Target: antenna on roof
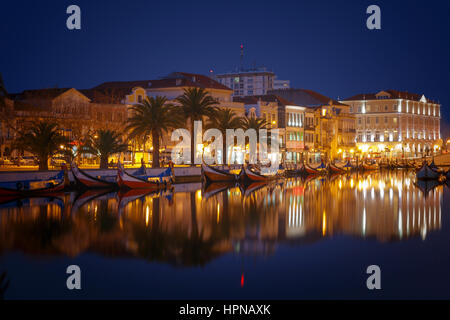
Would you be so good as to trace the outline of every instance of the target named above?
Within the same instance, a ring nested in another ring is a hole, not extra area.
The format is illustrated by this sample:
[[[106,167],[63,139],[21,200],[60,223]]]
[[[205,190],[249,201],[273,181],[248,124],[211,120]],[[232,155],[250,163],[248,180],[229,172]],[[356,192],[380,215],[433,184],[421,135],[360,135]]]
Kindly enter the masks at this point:
[[[240,70],[238,71],[242,71],[243,69],[243,65],[244,51],[244,47],[242,43],[240,46]]]

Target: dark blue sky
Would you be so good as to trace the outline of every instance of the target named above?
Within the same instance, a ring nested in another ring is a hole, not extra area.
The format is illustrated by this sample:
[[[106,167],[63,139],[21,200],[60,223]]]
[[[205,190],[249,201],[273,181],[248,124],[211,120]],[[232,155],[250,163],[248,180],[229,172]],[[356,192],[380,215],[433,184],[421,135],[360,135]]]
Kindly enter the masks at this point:
[[[290,79],[292,87],[312,89],[334,98],[383,89],[396,89],[419,93],[440,101],[444,117],[450,120],[450,112],[447,107],[450,102],[450,54],[448,13],[450,8],[448,1],[404,1],[400,0],[382,1],[320,1],[212,1],[122,1],[105,1],[56,0],[52,1],[10,1],[2,3],[0,18],[2,44],[0,52],[0,69],[8,90],[14,92],[32,88],[59,87],[89,88],[105,81],[154,79],[174,71],[208,73],[209,68],[217,72],[228,71],[239,63],[239,44],[245,45],[245,64],[264,65],[274,70],[280,79]],[[66,27],[66,8],[72,4],[80,5],[82,17],[82,30],[70,32]],[[366,9],[371,3],[381,6],[382,30],[372,31],[366,28]]]

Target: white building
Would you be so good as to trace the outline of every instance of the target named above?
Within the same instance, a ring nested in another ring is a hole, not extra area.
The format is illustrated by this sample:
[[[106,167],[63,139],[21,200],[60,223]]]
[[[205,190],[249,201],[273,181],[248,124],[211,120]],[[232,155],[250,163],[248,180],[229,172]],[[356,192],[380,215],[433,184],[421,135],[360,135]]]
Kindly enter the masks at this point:
[[[268,91],[280,86],[283,88],[289,87],[289,80],[276,80],[276,76],[273,72],[268,70],[264,66],[259,68],[249,69],[241,69],[235,72],[224,73],[216,75],[216,80],[223,85],[227,86],[233,90],[233,96],[242,96],[265,95]]]
[[[350,110],[356,117],[357,143],[360,150],[365,153],[375,153],[389,154],[396,156],[416,157],[430,154],[439,150],[442,143],[440,131],[440,122],[441,116],[439,103],[426,98],[424,95],[394,90],[384,90],[377,93],[360,94],[340,101],[350,106]]]
[[[290,80],[283,80],[275,79],[273,85],[273,89],[289,89],[290,87]]]

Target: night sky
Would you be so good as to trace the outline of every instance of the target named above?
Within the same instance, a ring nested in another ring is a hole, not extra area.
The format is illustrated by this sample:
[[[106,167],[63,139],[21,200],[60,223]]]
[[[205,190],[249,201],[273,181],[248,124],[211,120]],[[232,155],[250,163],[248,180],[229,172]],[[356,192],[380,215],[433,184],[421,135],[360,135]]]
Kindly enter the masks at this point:
[[[446,1],[319,1],[212,1],[121,1],[105,1],[56,0],[52,1],[2,1],[0,13],[1,39],[0,68],[7,90],[12,93],[28,89],[55,87],[89,88],[106,81],[154,79],[174,71],[181,71],[207,74],[211,68],[217,73],[229,71],[239,64],[240,44],[245,46],[245,66],[264,65],[276,72],[279,79],[291,79],[291,87],[311,89],[334,98],[343,98],[364,92],[377,92],[382,89],[395,89],[424,94],[431,99],[439,100],[442,105],[442,115],[448,123],[450,119],[450,73],[449,14],[450,4]],[[381,30],[367,30],[366,25],[366,7],[375,3],[381,7]],[[81,30],[70,31],[66,27],[66,9],[71,3],[81,7]]]

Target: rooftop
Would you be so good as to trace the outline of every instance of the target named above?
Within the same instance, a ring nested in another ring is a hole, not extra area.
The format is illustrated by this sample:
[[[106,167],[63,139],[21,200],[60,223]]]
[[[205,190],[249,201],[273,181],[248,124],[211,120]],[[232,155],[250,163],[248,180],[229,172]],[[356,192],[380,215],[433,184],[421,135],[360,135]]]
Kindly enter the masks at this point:
[[[267,93],[274,94],[294,103],[296,105],[308,107],[316,107],[325,105],[344,106],[346,105],[333,99],[321,94],[311,90],[305,89],[281,89],[271,90]]]
[[[197,87],[207,89],[217,89],[231,91],[231,89],[223,85],[211,78],[205,75],[182,72],[173,72],[166,76],[159,79],[151,80],[125,81],[120,81],[106,82],[92,88],[92,90],[105,90],[118,89],[125,90],[127,94],[135,87],[141,87],[147,89],[156,89],[178,87]]]
[[[265,95],[259,95],[240,97],[233,97],[233,101],[236,102],[241,102],[245,104],[257,104],[259,100],[260,101],[269,102],[277,102],[279,106],[280,105],[284,106],[289,105],[296,105],[280,96],[273,94],[267,94]]]
[[[422,94],[411,93],[406,91],[401,91],[389,89],[390,90],[383,90],[376,93],[366,93],[358,94],[348,98],[341,100],[344,101],[369,100],[388,99],[403,99],[416,101],[420,101],[424,95]],[[429,99],[427,99],[427,102],[434,103],[439,103]]]

